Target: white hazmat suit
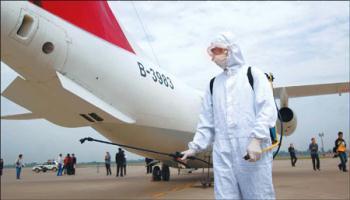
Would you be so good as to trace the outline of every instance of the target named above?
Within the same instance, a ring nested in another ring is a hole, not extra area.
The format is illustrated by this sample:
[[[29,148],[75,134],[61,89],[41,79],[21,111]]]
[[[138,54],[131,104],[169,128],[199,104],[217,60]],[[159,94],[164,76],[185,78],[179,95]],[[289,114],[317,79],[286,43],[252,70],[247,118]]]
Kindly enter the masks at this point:
[[[200,152],[206,149],[209,145],[213,144],[214,186],[215,195],[216,199],[275,199],[275,195],[272,180],[272,152],[267,152],[262,154],[259,160],[255,162],[250,162],[243,159],[247,152],[247,148],[251,141],[258,139],[261,143],[261,149],[270,146],[271,142],[269,128],[274,126],[277,119],[277,115],[271,87],[264,73],[255,67],[251,68],[254,81],[254,90],[252,89],[247,76],[248,66],[245,65],[240,49],[232,35],[224,33],[218,36],[209,48],[225,46],[228,50],[228,54],[227,61],[223,64],[222,59],[219,63],[224,70],[222,73],[216,76],[213,87],[213,95],[208,87],[204,96],[200,115],[195,136],[189,144],[189,150],[183,154],[188,155]]]

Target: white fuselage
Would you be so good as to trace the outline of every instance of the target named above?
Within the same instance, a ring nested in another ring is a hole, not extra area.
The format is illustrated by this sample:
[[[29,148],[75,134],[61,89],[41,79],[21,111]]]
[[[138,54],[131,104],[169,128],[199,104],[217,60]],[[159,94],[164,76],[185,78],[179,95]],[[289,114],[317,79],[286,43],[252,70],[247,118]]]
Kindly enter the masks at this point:
[[[188,143],[192,138],[195,131],[201,100],[200,92],[187,86],[165,71],[149,61],[91,34],[28,2],[1,2],[1,60],[7,64],[22,76],[26,85],[30,85],[31,90],[36,91],[47,99],[42,102],[41,106],[34,102],[27,109],[39,116],[61,126],[74,127],[91,126],[112,141],[133,146],[169,153],[186,149]],[[92,101],[87,102],[82,97],[71,92],[62,87],[60,76],[63,76],[79,86],[119,112],[132,121],[125,122],[122,118],[117,119],[108,115],[108,109],[100,111],[95,107]],[[105,120],[101,122],[90,122],[81,117],[80,113],[96,112]],[[23,23],[24,16],[30,19],[29,28],[22,33],[23,37],[17,33]],[[128,149],[142,155],[163,160],[171,158]],[[50,54],[43,53],[43,45],[47,42],[51,42],[55,46]]]

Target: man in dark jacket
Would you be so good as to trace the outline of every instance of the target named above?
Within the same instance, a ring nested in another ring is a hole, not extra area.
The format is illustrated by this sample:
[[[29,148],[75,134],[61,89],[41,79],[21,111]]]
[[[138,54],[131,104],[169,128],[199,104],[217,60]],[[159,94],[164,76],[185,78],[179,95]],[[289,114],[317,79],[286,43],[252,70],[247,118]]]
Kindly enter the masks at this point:
[[[123,171],[124,157],[123,152],[121,148],[117,149],[119,150],[117,154],[116,155],[115,159],[116,159],[117,170],[116,177],[118,177],[120,173],[121,178],[122,176],[123,178]]]
[[[4,162],[3,164],[3,160],[1,157],[0,162],[0,176],[2,176],[3,168]]]
[[[74,153],[72,155],[72,174],[75,175],[75,172],[77,160]]]
[[[320,162],[318,152],[318,144],[316,142],[315,138],[313,138],[311,139],[312,143],[309,146],[309,150],[311,155],[313,166],[313,168],[316,172],[316,167],[319,171],[320,169]]]
[[[146,157],[145,159],[146,165],[146,170],[147,168],[146,172],[147,174],[152,173],[152,165],[149,164],[154,160]]]
[[[297,162],[297,158],[296,156],[295,149],[292,143],[291,142],[289,149],[288,147],[288,151],[290,154],[292,167],[295,167],[295,163]]]

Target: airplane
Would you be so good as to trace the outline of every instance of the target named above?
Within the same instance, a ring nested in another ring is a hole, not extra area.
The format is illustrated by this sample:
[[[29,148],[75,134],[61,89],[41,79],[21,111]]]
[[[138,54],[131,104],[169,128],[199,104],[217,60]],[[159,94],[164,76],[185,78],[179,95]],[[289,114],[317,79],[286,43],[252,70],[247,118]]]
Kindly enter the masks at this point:
[[[5,120],[20,120],[45,119],[52,123],[60,126],[73,128],[84,127],[91,127],[113,142],[156,151],[172,153],[181,150],[187,149],[188,142],[192,140],[195,132],[203,93],[187,85],[147,58],[140,48],[132,41],[119,24],[106,1],[1,1],[1,60],[20,75],[3,91],[1,95],[30,111],[29,113],[1,116]],[[282,121],[284,127],[282,131],[277,131],[286,135],[292,135],[297,125],[296,113],[288,106],[288,98],[328,94],[349,93],[349,82],[334,83],[313,85],[305,85],[274,88],[274,94],[280,101],[280,109],[281,119],[276,122]],[[162,163],[162,170],[158,166],[157,170],[169,177],[169,167],[180,167],[178,163],[168,156],[127,148],[127,150],[142,156],[155,159]],[[189,160],[186,165],[191,168],[204,168],[208,165],[198,160]],[[212,152],[209,150],[198,155],[199,158],[205,159]],[[155,172],[152,176],[159,176]]]

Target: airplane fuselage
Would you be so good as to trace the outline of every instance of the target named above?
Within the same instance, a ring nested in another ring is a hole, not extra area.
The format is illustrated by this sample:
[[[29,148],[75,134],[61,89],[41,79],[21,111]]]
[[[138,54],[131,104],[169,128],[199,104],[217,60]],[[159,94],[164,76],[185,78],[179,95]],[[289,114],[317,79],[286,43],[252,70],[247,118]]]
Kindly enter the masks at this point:
[[[39,106],[29,106],[31,112],[36,114],[40,118],[44,118],[55,124],[66,127],[75,127],[90,126],[112,141],[124,144],[170,153],[187,149],[187,143],[192,139],[197,121],[201,99],[199,92],[187,86],[173,76],[149,61],[77,27],[29,2],[1,2],[2,11],[1,15],[1,59],[23,77],[22,82],[33,90],[38,90],[39,96],[45,96],[44,109]],[[83,89],[85,93],[91,94],[100,101],[119,112],[114,115],[109,113],[108,109],[100,111],[92,105],[93,100],[82,103],[86,99],[79,99],[81,96],[71,90],[67,91],[67,83],[62,83],[63,79]],[[139,154],[161,160],[168,159],[158,155],[135,151],[128,149]],[[94,113],[103,120],[95,120],[89,113]]]

